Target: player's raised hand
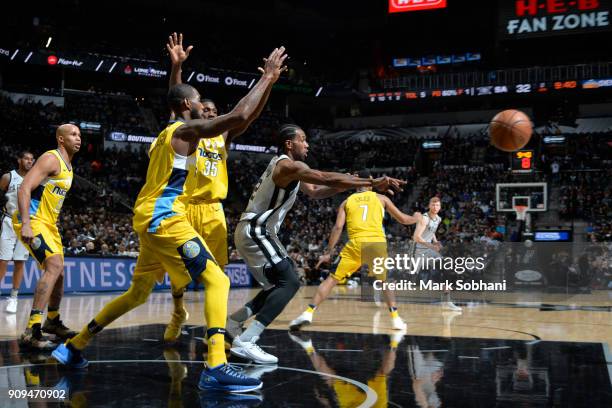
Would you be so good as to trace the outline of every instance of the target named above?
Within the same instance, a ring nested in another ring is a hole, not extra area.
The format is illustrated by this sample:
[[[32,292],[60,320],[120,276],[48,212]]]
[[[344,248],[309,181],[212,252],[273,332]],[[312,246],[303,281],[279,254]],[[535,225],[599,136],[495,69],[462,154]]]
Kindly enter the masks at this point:
[[[273,82],[276,82],[282,73],[287,70],[287,66],[283,64],[288,57],[285,53],[285,47],[281,46],[280,48],[275,48],[271,53],[268,58],[263,59],[264,63],[264,67],[259,67],[258,69],[263,75],[267,75],[271,78]]]
[[[319,268],[322,264],[326,264],[330,263],[331,259],[331,254],[324,254],[320,256],[318,262],[315,267],[315,269],[319,269]]]
[[[176,32],[169,36],[168,41],[166,45],[168,51],[173,65],[179,65],[183,63],[188,57],[194,46],[189,46],[184,50],[183,43],[183,34],[181,33],[177,34]]]
[[[394,196],[394,192],[399,192],[403,191],[402,186],[408,183],[406,181],[385,176],[372,180],[372,185],[373,189],[383,193],[388,193]]]

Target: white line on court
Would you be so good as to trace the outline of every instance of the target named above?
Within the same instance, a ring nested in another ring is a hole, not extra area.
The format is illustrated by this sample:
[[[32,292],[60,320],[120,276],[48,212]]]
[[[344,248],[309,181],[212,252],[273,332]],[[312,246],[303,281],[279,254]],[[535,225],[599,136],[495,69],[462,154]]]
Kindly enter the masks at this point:
[[[352,379],[338,375],[290,367],[277,366],[278,369],[300,372],[325,376],[338,379],[354,385],[364,391],[366,395],[366,399],[358,408],[368,408],[373,406],[377,402],[378,397],[375,391],[367,385]],[[90,360],[89,363],[92,364],[126,363],[186,363],[193,364],[203,364],[205,361],[183,360],[164,360]],[[0,366],[0,369],[21,368],[44,365],[53,365],[51,364],[21,364],[23,365]],[[245,363],[232,363],[229,364],[245,366],[250,365]]]

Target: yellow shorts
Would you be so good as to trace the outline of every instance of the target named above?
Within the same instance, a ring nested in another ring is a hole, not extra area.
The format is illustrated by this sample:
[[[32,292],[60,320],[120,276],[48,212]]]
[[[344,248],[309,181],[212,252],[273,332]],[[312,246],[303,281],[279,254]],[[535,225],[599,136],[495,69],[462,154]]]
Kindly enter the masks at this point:
[[[48,224],[32,218],[30,222],[34,237],[30,245],[24,244],[28,251],[36,260],[41,268],[44,268],[44,263],[47,258],[56,255],[64,256],[63,247],[58,229],[56,225]],[[13,229],[21,241],[21,231],[22,223],[18,220],[17,211],[13,216]]]
[[[388,392],[387,377],[382,374],[378,374],[369,380],[368,379],[367,385],[377,394],[378,398],[376,402],[373,406],[373,408],[384,408],[388,407]]]
[[[140,251],[133,275],[154,273],[158,282],[162,281],[165,273],[167,272],[173,285],[178,288],[182,288],[186,286],[195,278],[205,271],[207,262],[215,262],[204,240],[195,230],[184,216],[176,216],[164,220],[155,233],[144,232],[139,234],[140,244]]]
[[[187,217],[189,221],[194,228],[204,239],[218,265],[222,267],[228,264],[227,224],[222,204],[221,202],[214,202],[212,203],[190,203],[187,208]]]
[[[335,393],[340,407],[357,407],[361,406],[366,399],[366,395],[361,389],[356,386],[352,384],[339,379],[333,379],[333,389]]]
[[[373,273],[375,268],[378,264],[375,265],[375,258],[387,258],[387,246],[385,238],[372,238],[372,239],[356,241],[349,241],[342,250],[340,254],[340,261],[336,270],[330,275],[341,283],[348,278],[354,273],[360,270],[362,265],[367,265],[369,276],[375,276],[379,279],[386,280],[386,271],[383,267],[382,273]]]

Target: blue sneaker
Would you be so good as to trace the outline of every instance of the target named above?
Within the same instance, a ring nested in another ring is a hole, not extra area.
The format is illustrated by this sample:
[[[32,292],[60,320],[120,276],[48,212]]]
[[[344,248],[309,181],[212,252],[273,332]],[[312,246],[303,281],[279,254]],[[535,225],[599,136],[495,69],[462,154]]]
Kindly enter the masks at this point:
[[[73,368],[82,369],[87,367],[89,363],[81,354],[80,352],[74,352],[64,344],[60,344],[52,353],[52,357],[56,359],[60,363],[69,367]]]
[[[241,394],[210,391],[199,391],[200,404],[200,408],[246,408],[260,406],[263,399],[263,397],[257,393],[253,394]]]
[[[221,391],[236,393],[243,393],[257,390],[262,387],[262,382],[258,379],[248,377],[237,371],[235,367],[226,363],[213,368],[207,367],[202,373],[197,387],[202,390]]]

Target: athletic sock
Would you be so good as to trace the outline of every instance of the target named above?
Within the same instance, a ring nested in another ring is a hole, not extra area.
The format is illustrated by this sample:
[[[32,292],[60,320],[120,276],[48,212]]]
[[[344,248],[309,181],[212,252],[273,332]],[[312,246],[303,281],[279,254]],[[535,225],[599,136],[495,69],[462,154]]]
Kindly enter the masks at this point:
[[[230,315],[230,318],[235,321],[242,322],[246,321],[247,319],[253,315],[252,310],[247,306],[245,306]]]
[[[87,325],[74,337],[68,340],[66,344],[69,348],[70,346],[79,351],[83,350],[87,345],[94,335],[100,332],[103,328],[94,319]]]
[[[18,289],[12,289],[10,295],[11,298],[17,298],[18,294]]]
[[[57,307],[48,307],[47,312],[47,318],[50,320],[56,320],[59,316],[59,308]]]
[[[174,311],[178,311],[184,309],[184,293],[182,290],[180,294],[178,294],[172,293],[173,304],[174,306]]]
[[[225,329],[221,328],[209,328],[206,333],[208,347],[207,364],[209,368],[213,368],[223,364],[227,364],[227,360],[225,352]]]
[[[313,314],[317,307],[317,306],[313,304],[309,304],[307,310],[306,308],[306,312]]]
[[[254,337],[259,337],[266,327],[262,323],[257,320],[253,320],[248,327],[239,337],[240,341],[246,342],[250,342]]]
[[[42,322],[43,316],[43,312],[40,310],[36,309],[32,309],[30,315],[27,328],[33,328],[33,326],[37,324],[40,326]]]
[[[399,318],[399,313],[398,315],[397,307],[389,307],[389,311],[392,319]]]

